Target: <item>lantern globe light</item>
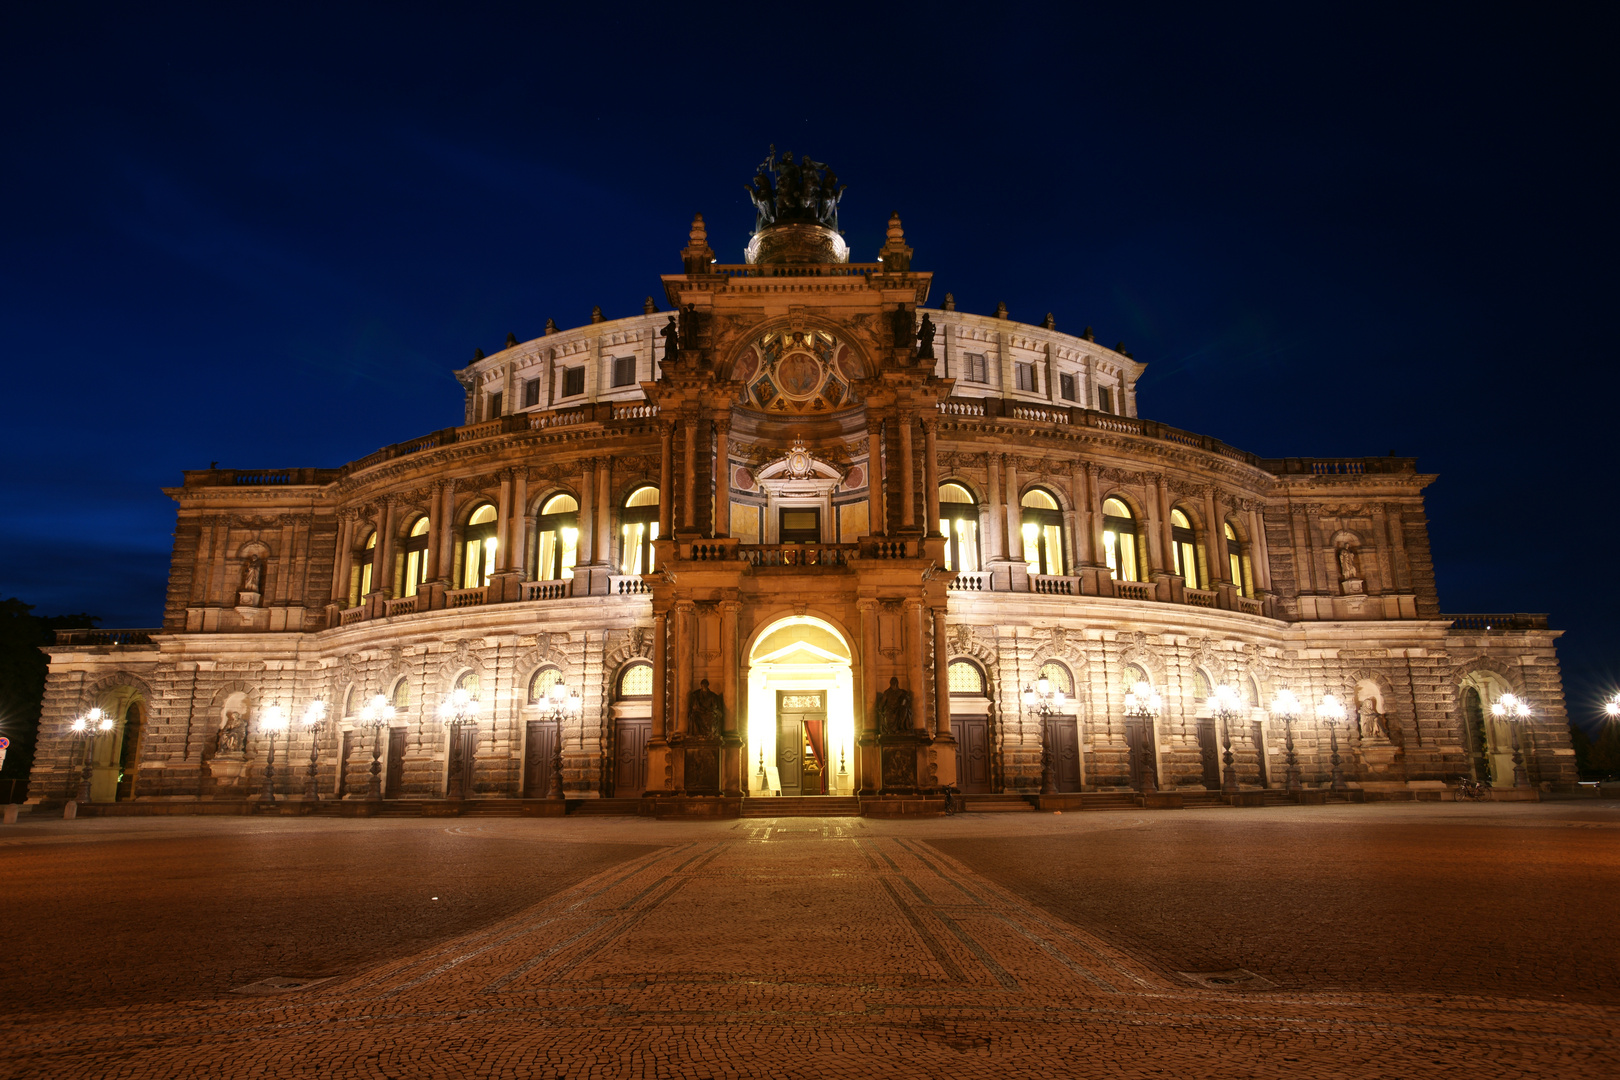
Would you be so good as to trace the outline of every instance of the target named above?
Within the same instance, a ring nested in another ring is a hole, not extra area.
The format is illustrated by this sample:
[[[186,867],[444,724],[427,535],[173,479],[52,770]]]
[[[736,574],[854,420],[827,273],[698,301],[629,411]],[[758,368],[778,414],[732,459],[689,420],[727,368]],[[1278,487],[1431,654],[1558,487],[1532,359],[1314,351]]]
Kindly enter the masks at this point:
[[[1620,718],[1620,693],[1617,693],[1607,701],[1604,704],[1603,708],[1606,715],[1611,718]]]
[[[326,703],[318,698],[310,702],[303,717],[302,722],[306,727],[312,727],[325,721]]]
[[[285,712],[279,704],[272,704],[267,707],[264,716],[260,722],[260,727],[268,731],[275,732],[285,731],[288,725]]]
[[[1324,720],[1334,723],[1341,722],[1346,718],[1347,714],[1345,707],[1334,694],[1324,694],[1317,711]]]
[[[1294,693],[1288,688],[1283,688],[1278,690],[1273,702],[1271,711],[1278,716],[1292,719],[1298,716],[1301,710],[1299,701]]]
[[[1036,690],[1040,696],[1047,696],[1051,691],[1051,684],[1049,678],[1045,676],[1040,676],[1036,682]]]
[[[1026,687],[1022,694],[1022,698],[1023,704],[1027,707],[1033,707],[1036,701],[1036,693],[1032,688]]]
[[[71,725],[71,730],[76,733],[82,733],[88,730],[90,724],[86,718],[82,716],[74,719]]]

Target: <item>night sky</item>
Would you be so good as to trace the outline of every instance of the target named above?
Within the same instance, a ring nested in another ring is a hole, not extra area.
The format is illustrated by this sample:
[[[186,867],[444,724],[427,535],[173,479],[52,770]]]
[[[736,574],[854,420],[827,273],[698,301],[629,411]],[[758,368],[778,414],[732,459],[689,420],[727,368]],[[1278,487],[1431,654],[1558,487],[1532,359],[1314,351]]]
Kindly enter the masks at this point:
[[[387,444],[460,422],[462,394],[449,372],[515,335],[637,313],[678,259],[694,211],[703,213],[722,261],[738,262],[753,215],[743,188],[770,144],[831,163],[849,188],[840,216],[855,259],[873,258],[889,212],[899,210],[918,266],[969,312],[1006,302],[1014,319],[1124,342],[1149,368],[1139,388],[1142,414],[1269,456],[1410,455],[1439,477],[1427,498],[1443,610],[1551,612],[1577,717],[1620,681],[1613,613],[1620,531],[1615,489],[1616,163],[1614,8],[1525,5],[1519,15],[1295,5],[1244,15],[1221,8],[951,6],[793,5],[625,6],[81,5],[9,4],[0,19],[1,356],[4,364],[0,587],[50,614],[88,610],[110,627],[158,625],[175,507],[160,491],[188,468],[337,466]]]

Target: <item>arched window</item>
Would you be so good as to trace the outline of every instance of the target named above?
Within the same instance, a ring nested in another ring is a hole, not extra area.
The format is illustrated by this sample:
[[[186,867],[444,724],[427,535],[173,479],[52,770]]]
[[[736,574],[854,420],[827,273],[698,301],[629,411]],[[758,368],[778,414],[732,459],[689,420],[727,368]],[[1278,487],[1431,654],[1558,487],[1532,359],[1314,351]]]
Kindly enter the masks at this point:
[[[358,706],[360,692],[359,685],[351,684],[345,694],[343,708],[343,716],[354,716]]]
[[[1231,522],[1225,522],[1224,530],[1231,580],[1241,595],[1252,598],[1253,590],[1246,547],[1241,540]]]
[[[1128,581],[1141,581],[1137,551],[1138,547],[1135,521],[1130,510],[1123,501],[1117,498],[1109,498],[1103,501],[1103,513],[1105,560],[1112,578]]]
[[[1207,584],[1199,572],[1196,548],[1196,539],[1189,520],[1184,512],[1178,508],[1172,508],[1171,515],[1172,548],[1175,572],[1184,578],[1185,586],[1192,588],[1206,588]]]
[[[555,494],[545,501],[537,521],[537,555],[536,580],[553,580],[572,579],[577,556],[578,532],[578,503],[570,494]]]
[[[1247,704],[1253,707],[1258,707],[1262,700],[1258,683],[1254,676],[1249,676],[1245,681],[1245,687],[1249,696]]]
[[[465,690],[472,695],[476,695],[480,688],[480,679],[477,672],[469,669],[460,674],[456,680],[453,689]]]
[[[651,698],[653,689],[653,667],[645,662],[631,664],[624,669],[619,680],[618,695],[620,699],[637,698]]]
[[[1194,669],[1194,702],[1202,702],[1209,698],[1212,692],[1212,684],[1207,674],[1201,669]]]
[[[427,579],[427,554],[430,526],[430,519],[424,515],[413,524],[408,536],[401,545],[404,558],[404,577],[401,594],[407,597],[415,595]]]
[[[1132,663],[1125,666],[1125,684],[1127,689],[1134,687],[1137,682],[1149,682],[1146,671],[1139,665]]]
[[[544,705],[549,699],[550,687],[562,681],[562,674],[559,668],[549,665],[540,668],[532,675],[528,685],[528,704],[533,705]]]
[[[1048,661],[1041,666],[1037,677],[1047,679],[1052,690],[1064,692],[1066,698],[1072,700],[1073,696],[1073,682],[1069,671],[1066,666],[1055,661]]]
[[[402,677],[395,682],[391,696],[391,703],[397,710],[402,711],[409,707],[410,701],[410,686],[407,678]]]
[[[970,492],[960,484],[947,483],[940,486],[939,493],[941,519],[939,525],[941,534],[946,537],[946,570],[955,572],[976,571],[979,566],[978,537],[978,510],[976,501]]]
[[[976,664],[966,660],[959,659],[950,662],[947,669],[948,690],[950,694],[957,695],[983,696],[985,691],[985,680],[982,672]]]
[[[648,485],[635,489],[626,500],[621,515],[621,574],[636,575],[654,572],[652,541],[658,538],[659,491],[656,486]]]
[[[1057,502],[1051,494],[1039,488],[1033,488],[1024,494],[1021,500],[1021,527],[1023,543],[1023,555],[1031,574],[1060,575],[1065,571],[1062,541],[1062,515]]]
[[[376,534],[374,530],[366,541],[359,561],[358,574],[358,593],[353,602],[357,604],[372,592],[373,570],[376,553]]]
[[[498,541],[495,535],[497,511],[491,504],[484,504],[476,509],[469,519],[465,534],[465,542],[461,588],[475,588],[487,585],[495,567]]]

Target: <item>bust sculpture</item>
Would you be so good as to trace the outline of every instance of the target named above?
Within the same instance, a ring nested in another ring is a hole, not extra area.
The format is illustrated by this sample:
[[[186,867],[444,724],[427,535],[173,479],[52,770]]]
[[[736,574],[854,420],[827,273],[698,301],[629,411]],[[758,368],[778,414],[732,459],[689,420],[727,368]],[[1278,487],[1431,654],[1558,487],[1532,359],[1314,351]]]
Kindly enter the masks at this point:
[[[909,691],[900,687],[897,677],[891,677],[890,686],[877,697],[874,711],[879,734],[896,734],[913,731],[913,719],[912,698]]]

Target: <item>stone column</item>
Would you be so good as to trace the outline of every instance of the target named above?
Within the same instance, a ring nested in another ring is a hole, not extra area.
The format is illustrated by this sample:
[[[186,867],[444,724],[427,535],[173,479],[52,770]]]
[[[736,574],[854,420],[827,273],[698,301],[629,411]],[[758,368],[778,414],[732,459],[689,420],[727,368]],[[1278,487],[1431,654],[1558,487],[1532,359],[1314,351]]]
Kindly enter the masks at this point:
[[[909,669],[908,678],[912,694],[914,727],[921,732],[926,730],[926,709],[923,695],[925,686],[925,632],[924,601],[918,598],[906,600],[908,645],[907,656]]]
[[[453,579],[454,544],[453,539],[454,520],[454,481],[444,483],[443,502],[443,511],[436,529],[440,536],[439,551],[439,558],[436,569],[436,578],[447,586]]]
[[[340,518],[337,541],[338,545],[335,574],[332,586],[332,602],[340,607],[348,607],[350,579],[352,572],[354,517],[350,512],[345,511]]]
[[[742,604],[728,600],[720,603],[722,661],[724,666],[720,692],[724,700],[724,746],[722,764],[722,792],[729,796],[740,796],[746,789],[744,778],[748,763],[742,749],[745,739],[739,720],[743,697],[739,689],[738,622]]]
[[[945,607],[932,608],[933,620],[934,645],[936,730],[941,737],[951,735],[950,700],[948,678],[949,652],[946,623],[947,611]]]
[[[924,477],[927,519],[925,533],[931,536],[939,535],[940,510],[939,489],[940,485],[937,450],[937,417],[931,416],[921,421],[924,434]]]
[[[441,527],[444,518],[443,505],[443,482],[435,482],[432,486],[428,509],[428,547],[424,554],[425,564],[423,572],[424,581],[432,581],[437,577],[442,544]]]
[[[675,685],[674,690],[672,734],[684,734],[688,729],[687,705],[692,683],[692,669],[694,657],[694,607],[688,600],[676,604],[673,611],[675,617],[674,640]]]
[[[1142,534],[1145,545],[1148,565],[1148,580],[1154,580],[1167,570],[1171,553],[1164,543],[1163,530],[1165,518],[1160,505],[1162,476],[1154,475],[1147,489],[1147,495],[1143,505],[1144,520]]]
[[[595,561],[599,563],[612,563],[612,506],[611,481],[612,457],[604,457],[599,461],[596,473],[597,488],[594,508],[596,519]]]
[[[652,668],[653,688],[651,703],[651,739],[662,742],[666,736],[666,613],[654,613]]]
[[[682,419],[684,431],[684,491],[682,521],[684,530],[690,531],[696,529],[696,494],[697,430],[700,422],[695,419]]]
[[[861,622],[862,645],[861,666],[861,700],[858,712],[857,749],[859,794],[877,794],[881,787],[881,761],[875,722],[874,707],[878,690],[878,603],[874,600],[860,600],[858,604]]]
[[[1224,539],[1224,520],[1220,515],[1215,489],[1210,487],[1205,489],[1205,511],[1207,520],[1206,539],[1206,552],[1212,583],[1221,582],[1230,582],[1230,573],[1226,558],[1226,547]]]
[[[509,534],[511,513],[512,473],[510,469],[503,469],[499,475],[499,492],[497,502],[497,518],[495,534],[497,542],[497,556],[495,570],[502,571],[508,569],[511,563]]]
[[[594,561],[595,518],[594,513],[595,481],[595,461],[587,458],[582,464],[580,487],[579,529],[577,545],[576,559],[578,566],[587,566]],[[576,578],[580,574],[576,568]]]
[[[869,452],[867,474],[870,534],[874,536],[886,535],[883,493],[882,420],[869,414],[867,420],[868,444]]]
[[[1087,466],[1082,462],[1076,461],[1073,465],[1071,482],[1076,511],[1075,542],[1076,566],[1095,564],[1098,558],[1094,545],[1094,527],[1095,515]]]
[[[714,509],[713,516],[715,537],[729,536],[729,502],[730,476],[728,439],[729,419],[715,419]]]
[[[1023,561],[1023,541],[1021,529],[1021,510],[1016,460],[1013,455],[1004,455],[1006,473],[1004,493],[1005,501],[1004,523],[1007,531],[1006,544],[1007,558],[1012,561],[1019,562]]]
[[[665,538],[669,537],[672,528],[674,496],[672,484],[672,453],[673,425],[671,421],[659,420],[660,458],[659,489],[660,496],[659,507],[659,537]]]
[[[509,533],[511,552],[506,564],[508,568],[520,571],[519,581],[527,577],[527,482],[528,476],[526,467],[514,470],[514,482]]]
[[[1175,573],[1175,563],[1168,483],[1163,475],[1157,475],[1155,479],[1155,491],[1158,510],[1158,519],[1160,535],[1161,561],[1164,572]]]
[[[914,486],[915,482],[915,465],[913,453],[913,426],[916,420],[905,410],[897,410],[897,420],[899,439],[899,467],[901,471],[901,524],[903,528],[915,528]]]
[[[1001,455],[992,453],[986,455],[987,471],[987,489],[986,496],[989,506],[989,517],[984,538],[987,546],[986,561],[1002,557],[1005,511],[1002,503],[1000,468]]]
[[[392,559],[393,547],[394,499],[390,496],[384,500],[377,517],[377,541],[374,552],[372,591],[388,597],[392,597]]]
[[[1272,587],[1269,563],[1269,555],[1265,532],[1264,510],[1263,506],[1257,506],[1249,511],[1251,542],[1251,560],[1254,570],[1256,585],[1259,590],[1269,593]]]

